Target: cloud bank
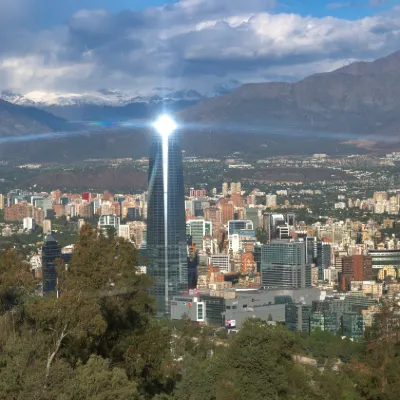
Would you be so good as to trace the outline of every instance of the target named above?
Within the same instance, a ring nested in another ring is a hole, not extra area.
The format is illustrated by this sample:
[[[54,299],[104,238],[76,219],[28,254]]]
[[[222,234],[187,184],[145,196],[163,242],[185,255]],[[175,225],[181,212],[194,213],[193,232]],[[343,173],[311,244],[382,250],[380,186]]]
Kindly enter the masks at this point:
[[[357,20],[348,20],[329,17],[319,18],[279,12],[278,2],[273,0],[184,0],[140,11],[126,10],[116,13],[101,9],[96,10],[83,8],[71,15],[65,15],[64,24],[35,26],[35,18],[52,18],[43,14],[44,5],[51,0],[3,0],[0,4],[0,70],[0,87],[26,92],[31,91],[88,92],[107,87],[133,92],[146,90],[156,87],[192,88],[203,89],[225,80],[233,79],[245,82],[272,80],[295,80],[316,72],[329,71],[356,60],[370,60],[400,49],[400,7],[392,9],[390,13],[383,13]],[[34,15],[40,2],[42,15]]]

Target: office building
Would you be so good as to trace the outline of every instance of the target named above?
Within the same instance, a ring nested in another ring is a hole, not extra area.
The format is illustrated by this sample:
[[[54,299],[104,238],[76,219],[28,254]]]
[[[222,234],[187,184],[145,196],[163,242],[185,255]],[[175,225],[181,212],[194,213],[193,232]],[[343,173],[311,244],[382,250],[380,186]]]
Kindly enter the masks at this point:
[[[199,249],[203,248],[203,243],[205,235],[212,235],[212,223],[203,219],[195,219],[186,221],[186,234],[192,236],[192,243],[196,245]]]
[[[331,248],[330,244],[325,243],[321,242],[317,242],[317,246],[316,248],[317,252],[316,257],[316,265],[318,269],[318,280],[320,281],[324,280],[324,273],[325,269],[329,268],[331,264]]]
[[[156,299],[157,312],[158,316],[169,316],[172,297],[181,294],[188,286],[188,276],[185,209],[184,198],[184,189],[182,156],[179,133],[174,130],[173,122],[163,116],[158,122],[151,139],[148,182],[149,192],[147,215],[147,252],[150,261],[147,270],[147,274],[152,277],[154,284],[150,293]]]
[[[304,242],[276,240],[262,247],[261,256],[261,279],[263,287],[292,288],[302,288],[311,287],[311,265],[306,263],[305,250],[306,248]]]
[[[347,337],[357,340],[362,339],[364,332],[364,318],[362,314],[352,312],[344,313],[342,317],[342,334]]]
[[[221,220],[222,224],[227,224],[229,220],[233,220],[234,218],[234,206],[232,202],[227,199],[221,199],[219,202],[219,207],[221,215]]]
[[[311,313],[309,319],[310,317],[310,333],[318,329],[322,331],[328,331],[335,335],[336,335],[340,328],[340,324],[338,322],[337,313],[316,311]]]
[[[372,267],[375,271],[381,269],[387,266],[390,266],[394,268],[400,268],[400,250],[389,250],[383,249],[385,250],[369,250],[368,255],[372,257]]]
[[[220,271],[224,273],[229,273],[230,271],[230,258],[229,254],[213,254],[209,259],[209,264],[213,265],[213,267],[219,268]]]
[[[57,281],[57,259],[61,259],[61,246],[55,239],[51,234],[46,236],[42,249],[42,270],[43,290],[43,294],[48,294],[52,293],[56,291]]]
[[[294,303],[289,303],[285,305],[285,324],[288,329],[294,332],[304,332],[309,333],[309,325],[311,310],[311,305],[302,303],[298,304]]]
[[[118,235],[119,231],[120,221],[120,217],[116,215],[108,214],[106,215],[101,215],[99,219],[98,226],[99,230],[105,235],[107,235],[109,229],[113,229],[115,230],[115,234]]]
[[[29,217],[25,217],[23,220],[23,229],[31,231],[35,229],[35,222],[33,218]]]
[[[172,319],[181,319],[187,315],[193,321],[197,321],[196,307],[195,303],[203,303],[202,312],[202,320],[205,324],[224,327],[234,327],[240,329],[248,318],[259,318],[265,321],[271,320],[275,322],[285,322],[287,304],[303,302],[303,319],[300,323],[303,331],[308,333],[308,314],[312,300],[324,298],[325,294],[320,289],[310,289],[304,289],[288,290],[284,289],[272,290],[261,290],[249,289],[237,290],[233,289],[202,291],[196,292],[192,295],[176,296],[172,306]]]
[[[228,222],[228,235],[230,236],[234,234],[239,233],[238,231],[243,230],[254,230],[253,222],[249,220],[231,220],[229,221]]]
[[[343,257],[343,262],[341,278],[341,283],[342,289],[350,289],[350,281],[368,281],[372,280],[373,271],[372,268],[372,257],[363,255],[352,255],[354,256]]]

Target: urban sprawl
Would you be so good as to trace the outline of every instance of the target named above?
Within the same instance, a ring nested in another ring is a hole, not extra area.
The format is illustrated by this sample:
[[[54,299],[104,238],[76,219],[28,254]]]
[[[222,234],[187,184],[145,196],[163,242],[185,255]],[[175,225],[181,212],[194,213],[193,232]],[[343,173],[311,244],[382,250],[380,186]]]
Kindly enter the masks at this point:
[[[188,318],[196,323],[224,327],[230,331],[240,329],[247,318],[259,318],[272,324],[283,323],[292,331],[311,333],[318,328],[356,340],[362,338],[366,329],[372,325],[374,316],[380,309],[383,299],[395,297],[400,291],[400,258],[399,225],[400,191],[393,188],[373,192],[368,196],[357,187],[340,183],[310,188],[288,182],[267,191],[254,188],[254,181],[224,182],[221,187],[211,189],[202,183],[187,189],[184,199],[184,215],[186,219],[184,267],[186,285],[178,285],[165,299],[155,284],[154,295],[160,297],[164,315],[172,319]],[[152,275],[157,280],[154,246],[147,233],[157,231],[146,223],[157,225],[158,204],[152,200],[150,192],[128,194],[87,192],[78,194],[55,190],[49,193],[15,189],[0,197],[0,207],[4,214],[4,220],[1,224],[1,243],[3,247],[20,246],[31,265],[33,275],[42,282],[41,295],[57,292],[56,260],[60,258],[67,263],[73,253],[75,238],[84,223],[94,225],[105,235],[114,234],[132,243],[140,255],[136,273]],[[321,216],[315,214],[316,205],[328,196],[331,200]],[[312,156],[310,163],[328,165],[329,159],[324,154]],[[396,162],[396,153],[384,158],[384,166]],[[252,165],[232,164],[228,168],[247,168]],[[168,205],[169,213],[179,220],[179,214]],[[362,182],[369,177],[367,172],[357,178]]]

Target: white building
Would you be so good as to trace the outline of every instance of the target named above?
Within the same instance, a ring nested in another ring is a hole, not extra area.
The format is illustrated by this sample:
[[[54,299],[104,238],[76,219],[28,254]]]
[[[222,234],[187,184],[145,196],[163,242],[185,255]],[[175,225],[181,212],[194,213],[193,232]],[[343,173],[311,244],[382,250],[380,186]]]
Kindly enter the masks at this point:
[[[209,263],[213,265],[214,267],[219,268],[222,273],[229,273],[230,271],[230,258],[228,254],[213,254],[209,259]]]
[[[120,219],[121,218],[115,215],[109,214],[107,215],[101,215],[99,219],[98,226],[99,230],[103,232],[103,234],[106,234],[108,228],[114,228],[117,234],[119,233]]]
[[[124,238],[124,239],[129,240],[131,239],[130,230],[130,226],[128,225],[119,225],[119,227],[118,236]]]
[[[277,204],[277,195],[269,194],[267,195],[266,196],[266,206],[269,207],[275,207]]]
[[[31,217],[25,217],[23,220],[23,229],[31,231],[35,229],[35,222],[33,218]]]
[[[78,230],[80,230],[85,224],[85,220],[83,219],[78,219]]]
[[[239,234],[234,234],[229,236],[229,250],[235,252],[233,253],[239,252],[242,247],[242,245]]]

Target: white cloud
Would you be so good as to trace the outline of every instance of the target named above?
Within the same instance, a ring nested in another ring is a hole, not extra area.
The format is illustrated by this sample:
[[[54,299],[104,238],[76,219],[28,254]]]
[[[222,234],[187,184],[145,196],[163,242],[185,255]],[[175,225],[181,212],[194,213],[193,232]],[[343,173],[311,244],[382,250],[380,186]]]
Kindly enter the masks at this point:
[[[326,71],[345,64],[348,60],[373,59],[397,50],[400,42],[400,8],[387,13],[352,21],[328,17],[322,18],[304,17],[295,14],[271,12],[278,3],[274,0],[182,0],[176,3],[139,12],[129,10],[114,14],[104,10],[81,10],[69,18],[68,25],[46,30],[28,32],[15,22],[10,38],[0,44],[0,85],[24,92],[38,90],[73,92],[91,91],[103,87],[115,88],[132,91],[160,86],[205,88],[223,79],[237,79],[244,82],[268,80],[297,79],[312,73]],[[18,21],[18,7],[11,9],[14,21]],[[5,3],[0,3],[0,11],[6,12]],[[40,0],[17,0],[23,2]]]

